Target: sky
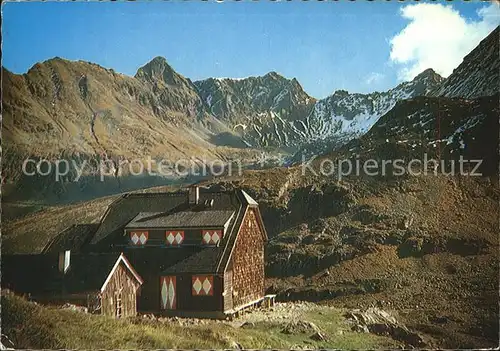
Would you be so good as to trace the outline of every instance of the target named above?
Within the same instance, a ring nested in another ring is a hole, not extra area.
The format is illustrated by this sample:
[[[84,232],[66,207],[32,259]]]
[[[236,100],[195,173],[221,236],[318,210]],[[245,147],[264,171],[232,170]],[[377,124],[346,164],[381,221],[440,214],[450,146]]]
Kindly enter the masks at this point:
[[[172,0],[157,2],[2,2],[2,66],[15,73],[24,73],[34,64],[57,56],[71,60],[90,61],[133,77],[138,68],[157,56],[163,56],[176,71],[194,81],[211,77],[228,77],[237,78],[262,75],[274,70],[288,78],[297,78],[307,93],[317,98],[324,98],[339,89],[363,93],[390,89],[402,81],[409,80],[425,69],[432,68],[446,77],[480,41],[500,23],[500,9],[497,3],[474,1],[427,1],[411,2],[381,1],[261,1],[257,2],[243,1],[209,2]]]

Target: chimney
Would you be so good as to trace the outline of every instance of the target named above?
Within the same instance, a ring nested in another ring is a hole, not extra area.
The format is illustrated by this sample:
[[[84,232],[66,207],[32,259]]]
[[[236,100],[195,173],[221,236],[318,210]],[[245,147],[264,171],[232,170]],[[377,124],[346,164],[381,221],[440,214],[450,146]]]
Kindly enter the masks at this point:
[[[69,268],[70,264],[70,250],[65,250],[67,251],[60,252],[59,255],[59,263],[58,268],[59,266],[59,271],[63,274],[65,274]]]
[[[192,186],[190,187],[189,188],[189,204],[198,204],[199,202],[199,187],[197,186]]]

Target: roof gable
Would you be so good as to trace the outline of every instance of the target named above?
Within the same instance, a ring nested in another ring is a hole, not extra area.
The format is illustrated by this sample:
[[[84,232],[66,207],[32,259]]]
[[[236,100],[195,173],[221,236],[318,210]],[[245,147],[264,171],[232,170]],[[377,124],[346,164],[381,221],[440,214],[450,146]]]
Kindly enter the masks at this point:
[[[242,195],[245,200],[246,201],[248,205],[253,206],[258,206],[258,203],[247,193],[243,190],[241,190]]]
[[[100,289],[102,293],[106,288],[108,284],[112,277],[115,273],[121,262],[125,266],[138,283],[141,285],[143,284],[143,280],[135,270],[130,263],[126,258],[122,252],[118,258],[103,284]]]

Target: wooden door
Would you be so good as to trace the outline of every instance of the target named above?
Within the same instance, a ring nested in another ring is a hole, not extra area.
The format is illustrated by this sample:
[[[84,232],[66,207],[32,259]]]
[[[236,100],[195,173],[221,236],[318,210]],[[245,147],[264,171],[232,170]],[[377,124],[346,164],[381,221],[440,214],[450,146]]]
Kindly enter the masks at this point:
[[[121,318],[123,314],[123,310],[122,293],[122,289],[118,290],[120,291],[115,292],[115,317],[117,318]]]

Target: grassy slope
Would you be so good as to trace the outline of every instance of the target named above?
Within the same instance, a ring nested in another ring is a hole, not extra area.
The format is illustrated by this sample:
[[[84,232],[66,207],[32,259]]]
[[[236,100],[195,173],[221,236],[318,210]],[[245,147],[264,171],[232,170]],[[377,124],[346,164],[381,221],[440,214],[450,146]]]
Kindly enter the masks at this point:
[[[311,348],[350,348],[359,349],[395,346],[394,342],[390,339],[369,334],[361,334],[348,331],[341,315],[341,310],[318,307],[305,313],[303,317],[317,324],[330,337],[328,342],[318,342],[311,339],[308,334],[287,335],[281,332],[281,326],[274,322],[260,322],[251,327],[240,328],[229,322],[208,321],[199,325],[182,326],[177,323],[152,321],[142,319],[116,320],[103,316],[86,314],[69,310],[64,310],[36,305],[16,296],[8,295],[2,297],[2,331],[14,344],[16,348],[55,349],[59,348],[102,349],[192,348],[233,348],[236,342],[246,348],[288,348],[300,346]]]

